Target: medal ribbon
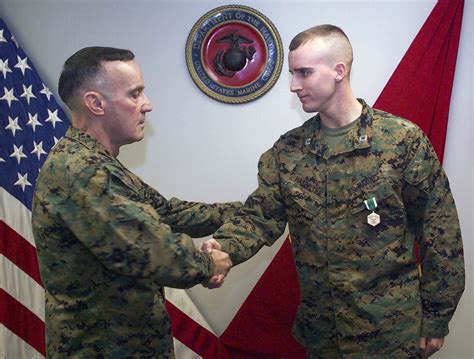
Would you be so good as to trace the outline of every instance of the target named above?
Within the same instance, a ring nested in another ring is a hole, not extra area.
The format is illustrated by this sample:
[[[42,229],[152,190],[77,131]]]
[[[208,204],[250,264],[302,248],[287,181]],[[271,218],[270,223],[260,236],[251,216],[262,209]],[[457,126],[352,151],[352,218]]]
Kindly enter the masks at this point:
[[[376,198],[374,197],[371,198],[363,201],[367,209],[371,211],[374,211],[377,207],[377,205]]]

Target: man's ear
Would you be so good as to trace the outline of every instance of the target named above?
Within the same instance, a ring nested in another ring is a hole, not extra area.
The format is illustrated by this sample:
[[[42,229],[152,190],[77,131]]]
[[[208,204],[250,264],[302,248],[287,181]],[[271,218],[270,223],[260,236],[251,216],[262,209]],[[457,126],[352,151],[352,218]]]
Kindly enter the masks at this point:
[[[347,75],[347,70],[346,65],[342,62],[338,62],[334,67],[334,69],[336,73],[335,80],[338,81],[338,82],[343,80]]]
[[[105,114],[105,100],[101,94],[97,92],[93,91],[85,92],[83,98],[85,107],[93,114],[97,116],[101,116]]]

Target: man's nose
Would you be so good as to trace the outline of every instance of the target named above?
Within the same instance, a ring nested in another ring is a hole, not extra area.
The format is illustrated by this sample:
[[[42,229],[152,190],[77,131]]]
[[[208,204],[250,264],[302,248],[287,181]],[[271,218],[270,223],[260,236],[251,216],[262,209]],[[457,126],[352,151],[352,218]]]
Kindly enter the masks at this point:
[[[151,112],[153,109],[152,105],[150,101],[146,95],[144,95],[145,100],[142,106],[142,112],[146,113],[147,112]]]
[[[293,92],[298,92],[296,91],[301,90],[301,82],[294,76],[292,76],[290,86],[290,91]]]

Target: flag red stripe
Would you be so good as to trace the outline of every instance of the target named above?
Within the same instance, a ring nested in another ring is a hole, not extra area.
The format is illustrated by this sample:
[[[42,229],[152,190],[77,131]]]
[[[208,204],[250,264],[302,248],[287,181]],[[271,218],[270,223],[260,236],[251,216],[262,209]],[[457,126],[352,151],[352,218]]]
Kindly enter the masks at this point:
[[[167,310],[172,320],[172,331],[174,337],[198,354],[205,358],[218,358],[222,359],[231,358],[229,351],[219,341],[215,335],[197,323],[170,302],[166,301],[166,306]]]
[[[437,108],[438,113],[437,117],[446,119],[442,126],[437,126],[440,128],[429,137],[433,143],[438,143],[443,152],[440,157],[441,162],[444,156],[444,153],[449,115],[450,104],[453,85],[458,51],[460,40],[464,5],[464,1],[459,1],[450,4],[454,5],[449,14],[452,16],[452,20],[449,31],[450,36],[447,40],[447,57],[441,69],[440,91],[438,98]]]
[[[266,357],[299,358],[306,358],[305,349],[292,337],[292,327],[300,299],[299,285],[290,241],[288,237],[236,314],[224,333],[220,336],[220,340],[232,352],[233,358]]]
[[[408,119],[419,125],[428,136],[440,160],[443,160],[450,101],[454,78],[462,20],[464,0],[440,0],[435,6],[376,101],[374,107]]]
[[[45,356],[45,331],[44,322],[33,313],[2,289],[0,289],[0,322],[7,328],[44,356]]]
[[[43,287],[41,280],[38,265],[35,246],[33,246],[15,231],[2,221],[0,221],[0,254],[2,254],[39,284]]]

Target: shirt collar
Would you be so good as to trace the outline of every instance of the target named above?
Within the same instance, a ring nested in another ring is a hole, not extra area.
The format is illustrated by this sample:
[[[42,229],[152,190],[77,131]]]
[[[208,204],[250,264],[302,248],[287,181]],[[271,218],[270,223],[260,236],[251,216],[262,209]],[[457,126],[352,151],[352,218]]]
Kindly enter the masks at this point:
[[[313,118],[312,125],[308,129],[304,146],[311,152],[325,159],[344,153],[371,147],[372,136],[373,109],[362,99],[357,99],[362,105],[362,109],[360,117],[356,120],[357,122],[353,129],[350,130],[344,140],[334,148],[329,148],[324,140],[324,132],[322,128],[320,115],[318,114]]]
[[[82,130],[78,128],[71,126],[67,131],[64,137],[77,142],[88,148],[88,149],[95,150],[108,156],[115,159],[97,139],[89,135]]]

